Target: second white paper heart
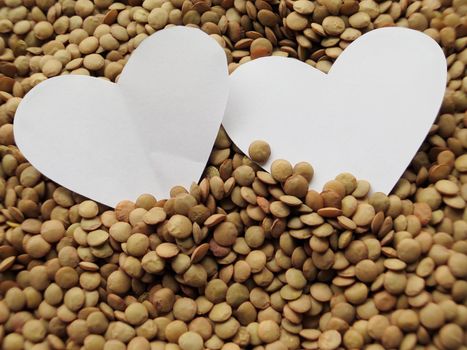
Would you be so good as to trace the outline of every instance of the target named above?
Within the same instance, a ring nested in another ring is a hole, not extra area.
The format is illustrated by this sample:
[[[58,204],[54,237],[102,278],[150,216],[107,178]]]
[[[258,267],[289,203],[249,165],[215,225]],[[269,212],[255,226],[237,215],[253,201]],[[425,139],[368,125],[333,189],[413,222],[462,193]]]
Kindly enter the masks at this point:
[[[369,180],[374,190],[389,193],[407,166],[426,135],[439,109],[444,93],[446,78],[446,65],[443,53],[436,42],[423,33],[401,28],[386,28],[372,31],[359,38],[343,51],[327,75],[298,60],[276,57],[262,58],[240,66],[231,76],[229,100],[223,124],[235,144],[245,152],[252,141],[259,139],[269,142],[273,152],[267,168],[274,159],[283,158],[293,162],[308,161],[315,167],[315,175],[311,184],[313,188],[318,189],[341,172],[352,172],[357,178]]]
[[[58,183],[89,198],[111,206],[124,199],[134,199],[143,192],[166,197],[172,186],[179,185],[189,186],[201,176],[219,128],[228,96],[228,75],[225,53],[216,42],[200,30],[181,27],[175,27],[158,32],[147,39],[133,52],[117,84],[96,78],[81,76],[63,76],[46,80],[28,93],[21,103],[15,116],[14,129],[16,143],[27,159],[41,172]]]

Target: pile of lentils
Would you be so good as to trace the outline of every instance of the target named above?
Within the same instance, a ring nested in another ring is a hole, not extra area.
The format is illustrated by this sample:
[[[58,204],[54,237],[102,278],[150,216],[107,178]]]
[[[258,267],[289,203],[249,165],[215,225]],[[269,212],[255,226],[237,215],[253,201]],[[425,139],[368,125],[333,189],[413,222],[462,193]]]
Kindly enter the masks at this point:
[[[0,0],[0,348],[4,350],[237,350],[360,349],[443,350],[466,349],[467,309],[467,108],[465,66],[467,59],[467,3],[463,0],[317,0],[152,0],[120,2],[109,0]],[[115,82],[133,50],[149,35],[172,24],[198,27],[213,37],[226,51],[230,73],[242,63],[264,56],[285,56],[299,59],[325,72],[348,44],[367,31],[387,26],[400,26],[422,31],[438,42],[446,56],[448,68],[447,87],[441,110],[426,139],[390,195],[371,191],[370,184],[347,173],[337,175],[321,189],[308,189],[315,170],[307,163],[290,164],[287,160],[276,159],[269,170],[260,167],[270,156],[269,144],[256,140],[245,156],[233,145],[221,127],[202,180],[189,188],[173,187],[169,199],[157,199],[149,194],[119,203],[115,209],[104,207],[48,180],[26,161],[15,145],[12,124],[20,99],[34,86],[50,77],[67,74],[93,75]]]

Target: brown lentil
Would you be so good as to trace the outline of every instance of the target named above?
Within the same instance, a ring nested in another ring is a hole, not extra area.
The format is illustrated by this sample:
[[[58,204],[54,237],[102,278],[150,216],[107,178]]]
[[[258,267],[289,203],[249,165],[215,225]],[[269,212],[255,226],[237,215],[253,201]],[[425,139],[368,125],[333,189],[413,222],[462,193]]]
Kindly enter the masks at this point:
[[[309,0],[267,2],[261,1],[194,2],[174,0],[115,3],[107,0],[64,2],[6,0],[0,11],[0,168],[1,229],[0,234],[0,347],[6,350],[46,348],[61,349],[208,349],[231,350],[250,348],[271,350],[302,349],[462,348],[465,338],[467,287],[465,217],[467,158],[465,52],[463,1],[399,2]],[[15,112],[23,96],[40,81],[64,74],[85,74],[117,81],[131,53],[148,35],[169,25],[198,26],[216,40],[226,52],[229,72],[252,59],[273,55],[297,58],[325,72],[352,41],[373,28],[396,25],[422,31],[441,45],[447,57],[448,83],[440,114],[428,136],[390,196],[370,192],[370,183],[343,172],[322,189],[308,190],[315,169],[309,164],[275,160],[268,174],[252,162],[265,163],[272,150],[263,142],[255,142],[249,150],[250,160],[235,147],[221,128],[202,181],[188,189],[174,187],[169,199],[158,200],[148,193],[132,201],[121,201],[113,211],[49,181],[24,159],[15,145],[13,126]]]

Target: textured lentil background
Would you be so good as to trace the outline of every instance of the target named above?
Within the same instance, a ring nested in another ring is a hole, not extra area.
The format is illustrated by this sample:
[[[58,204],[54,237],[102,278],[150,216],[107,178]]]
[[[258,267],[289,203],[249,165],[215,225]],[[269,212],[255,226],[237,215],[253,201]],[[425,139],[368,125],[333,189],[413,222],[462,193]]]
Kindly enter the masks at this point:
[[[321,349],[465,349],[467,321],[467,134],[465,65],[467,61],[467,2],[463,0],[388,1],[352,0],[244,1],[134,0],[124,3],[102,0],[0,0],[0,348],[6,350],[32,349],[140,350],[264,349],[268,350]],[[449,71],[445,98],[439,116],[422,146],[390,196],[369,193],[370,184],[345,173],[332,180],[322,189],[306,190],[314,170],[308,165],[280,161],[270,176],[234,147],[221,128],[203,179],[189,189],[174,188],[168,201],[144,194],[135,201],[123,201],[112,211],[51,182],[29,165],[15,146],[12,125],[20,99],[40,81],[62,74],[93,75],[116,81],[132,51],[150,34],[169,25],[199,26],[225,49],[231,72],[240,64],[262,56],[279,55],[300,59],[325,72],[348,44],[370,29],[396,25],[421,30],[438,42],[445,52]]]

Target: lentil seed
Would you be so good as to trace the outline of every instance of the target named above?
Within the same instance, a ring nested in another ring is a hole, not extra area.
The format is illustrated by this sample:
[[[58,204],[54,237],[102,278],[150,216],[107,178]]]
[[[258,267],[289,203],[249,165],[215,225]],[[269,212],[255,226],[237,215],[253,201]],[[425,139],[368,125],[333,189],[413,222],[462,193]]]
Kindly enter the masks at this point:
[[[143,2],[113,3],[105,0],[52,3],[46,0],[39,0],[32,6],[18,0],[6,0],[0,14],[0,54],[2,58],[0,85],[0,140],[2,151],[0,194],[4,227],[0,234],[0,345],[5,350],[28,348],[139,349],[235,349],[255,347],[271,350],[358,348],[458,348],[463,345],[466,311],[463,302],[467,294],[466,273],[465,216],[467,158],[462,150],[467,146],[465,127],[465,52],[462,34],[462,7],[459,2],[407,3],[344,0],[257,2],[234,1],[219,3],[147,0]],[[116,82],[131,52],[151,33],[165,26],[184,24],[199,26],[225,49],[231,71],[248,60],[270,55],[294,56],[325,72],[350,42],[369,30],[390,25],[404,26],[425,32],[439,42],[448,56],[448,84],[440,114],[424,143],[390,197],[380,193],[369,194],[370,184],[345,173],[339,175],[320,192],[307,189],[315,170],[304,161],[293,166],[285,160],[275,161],[269,175],[250,161],[265,163],[271,154],[270,146],[262,143],[251,146],[248,159],[233,146],[224,131],[220,130],[206,173],[206,181],[187,190],[177,187],[166,201],[142,194],[135,202],[123,201],[112,211],[101,212],[102,207],[50,182],[24,160],[14,145],[13,118],[21,98],[30,88],[46,78],[70,73],[102,76]]]

